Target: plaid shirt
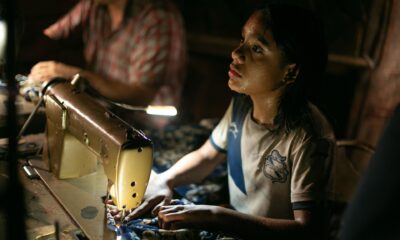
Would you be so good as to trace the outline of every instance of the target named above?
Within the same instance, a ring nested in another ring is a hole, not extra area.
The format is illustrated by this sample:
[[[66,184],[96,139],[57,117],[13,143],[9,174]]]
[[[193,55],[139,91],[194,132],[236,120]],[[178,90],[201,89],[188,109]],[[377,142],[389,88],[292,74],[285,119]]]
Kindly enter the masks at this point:
[[[85,59],[90,69],[105,78],[126,82],[138,82],[148,88],[152,88],[158,90],[151,104],[154,105],[171,105],[178,106],[183,85],[186,56],[185,34],[182,17],[176,8],[169,1],[147,0],[128,0],[122,23],[117,29],[111,31],[111,21],[106,6],[99,5],[89,0],[82,0],[66,15],[51,26],[51,38],[56,39],[66,38],[76,31],[82,31],[85,46],[84,51]],[[166,124],[165,119],[156,125],[162,126]]]

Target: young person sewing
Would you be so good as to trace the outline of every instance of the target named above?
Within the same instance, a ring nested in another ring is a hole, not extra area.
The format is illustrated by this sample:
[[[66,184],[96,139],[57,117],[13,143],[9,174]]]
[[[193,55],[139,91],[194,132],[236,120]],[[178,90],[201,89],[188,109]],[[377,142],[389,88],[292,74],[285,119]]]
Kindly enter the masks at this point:
[[[158,216],[162,228],[169,229],[192,228],[221,231],[244,239],[284,239],[321,238],[319,225],[321,221],[321,205],[327,194],[327,186],[334,143],[334,135],[328,122],[315,106],[306,100],[306,87],[322,80],[326,59],[326,51],[320,27],[315,18],[310,12],[300,8],[284,5],[270,5],[254,12],[242,28],[242,38],[237,48],[232,51],[232,62],[229,69],[229,88],[237,93],[220,122],[204,145],[183,157],[171,168],[165,172],[152,176],[142,205],[127,215],[126,220],[135,218],[150,210]],[[207,205],[171,205],[173,189],[178,186],[201,182],[217,165],[227,160],[230,203],[233,209]]]

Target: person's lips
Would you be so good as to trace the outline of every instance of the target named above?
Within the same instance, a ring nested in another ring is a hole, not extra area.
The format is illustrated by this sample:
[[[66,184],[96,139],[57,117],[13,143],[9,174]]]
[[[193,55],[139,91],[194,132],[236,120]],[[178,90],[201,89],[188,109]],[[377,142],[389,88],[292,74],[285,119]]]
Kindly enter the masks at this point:
[[[230,66],[230,70],[229,68],[228,74],[230,78],[240,78],[241,76],[241,75],[238,70],[231,65]]]

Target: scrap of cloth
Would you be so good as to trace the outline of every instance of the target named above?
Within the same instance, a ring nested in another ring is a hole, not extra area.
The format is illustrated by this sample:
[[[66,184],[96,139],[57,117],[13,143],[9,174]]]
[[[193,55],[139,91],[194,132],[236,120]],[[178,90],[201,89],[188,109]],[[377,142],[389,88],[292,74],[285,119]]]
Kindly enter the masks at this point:
[[[200,230],[185,229],[171,230],[160,229],[158,223],[158,217],[148,218],[144,218],[134,219],[124,224],[117,224],[111,215],[112,214],[107,214],[107,228],[116,233],[117,239],[130,240],[148,239],[155,240],[224,240],[235,239],[230,237],[225,236],[221,233],[217,233]],[[193,203],[185,199],[176,199],[171,202],[176,205],[184,205],[193,204]]]
[[[199,124],[169,125],[161,132],[156,130],[152,131],[145,131],[145,134],[150,137],[153,143],[153,157],[154,155],[153,169],[157,174],[165,171],[171,167],[184,155],[200,147],[210,136],[212,128],[216,123],[208,123],[213,126],[209,127]],[[182,197],[196,204],[224,204],[229,202],[228,198],[227,173],[226,163],[222,163],[207,177],[200,183],[181,186],[175,189],[179,194]]]

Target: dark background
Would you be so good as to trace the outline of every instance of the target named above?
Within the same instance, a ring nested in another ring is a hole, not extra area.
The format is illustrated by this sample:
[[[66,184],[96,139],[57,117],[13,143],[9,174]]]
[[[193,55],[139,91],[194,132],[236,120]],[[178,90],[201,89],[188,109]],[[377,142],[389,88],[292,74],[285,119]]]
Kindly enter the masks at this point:
[[[315,104],[321,108],[332,123],[338,138],[352,137],[351,121],[357,121],[361,108],[353,108],[355,96],[360,103],[365,96],[365,79],[373,68],[375,63],[379,56],[388,15],[391,1],[381,1],[377,3],[371,0],[362,1],[358,0],[327,0],[323,1],[311,0],[296,1],[287,1],[292,2],[314,9],[324,21],[326,36],[329,46],[329,60],[327,74],[320,89],[315,89],[315,93],[318,98]],[[231,94],[227,86],[227,77],[228,66],[231,61],[230,52],[239,43],[241,29],[250,12],[266,1],[254,0],[249,1],[229,0],[174,0],[180,9],[184,18],[187,33],[189,60],[186,83],[183,94],[181,109],[189,121],[197,121],[203,118],[222,116],[229,102]],[[83,65],[81,54],[79,41],[59,42],[53,42],[45,38],[41,33],[43,29],[55,21],[74,5],[78,1],[72,0],[53,1],[49,0],[18,0],[19,14],[23,24],[23,28],[18,55],[17,72],[25,74],[29,73],[29,69],[39,60],[57,60],[76,65]]]

